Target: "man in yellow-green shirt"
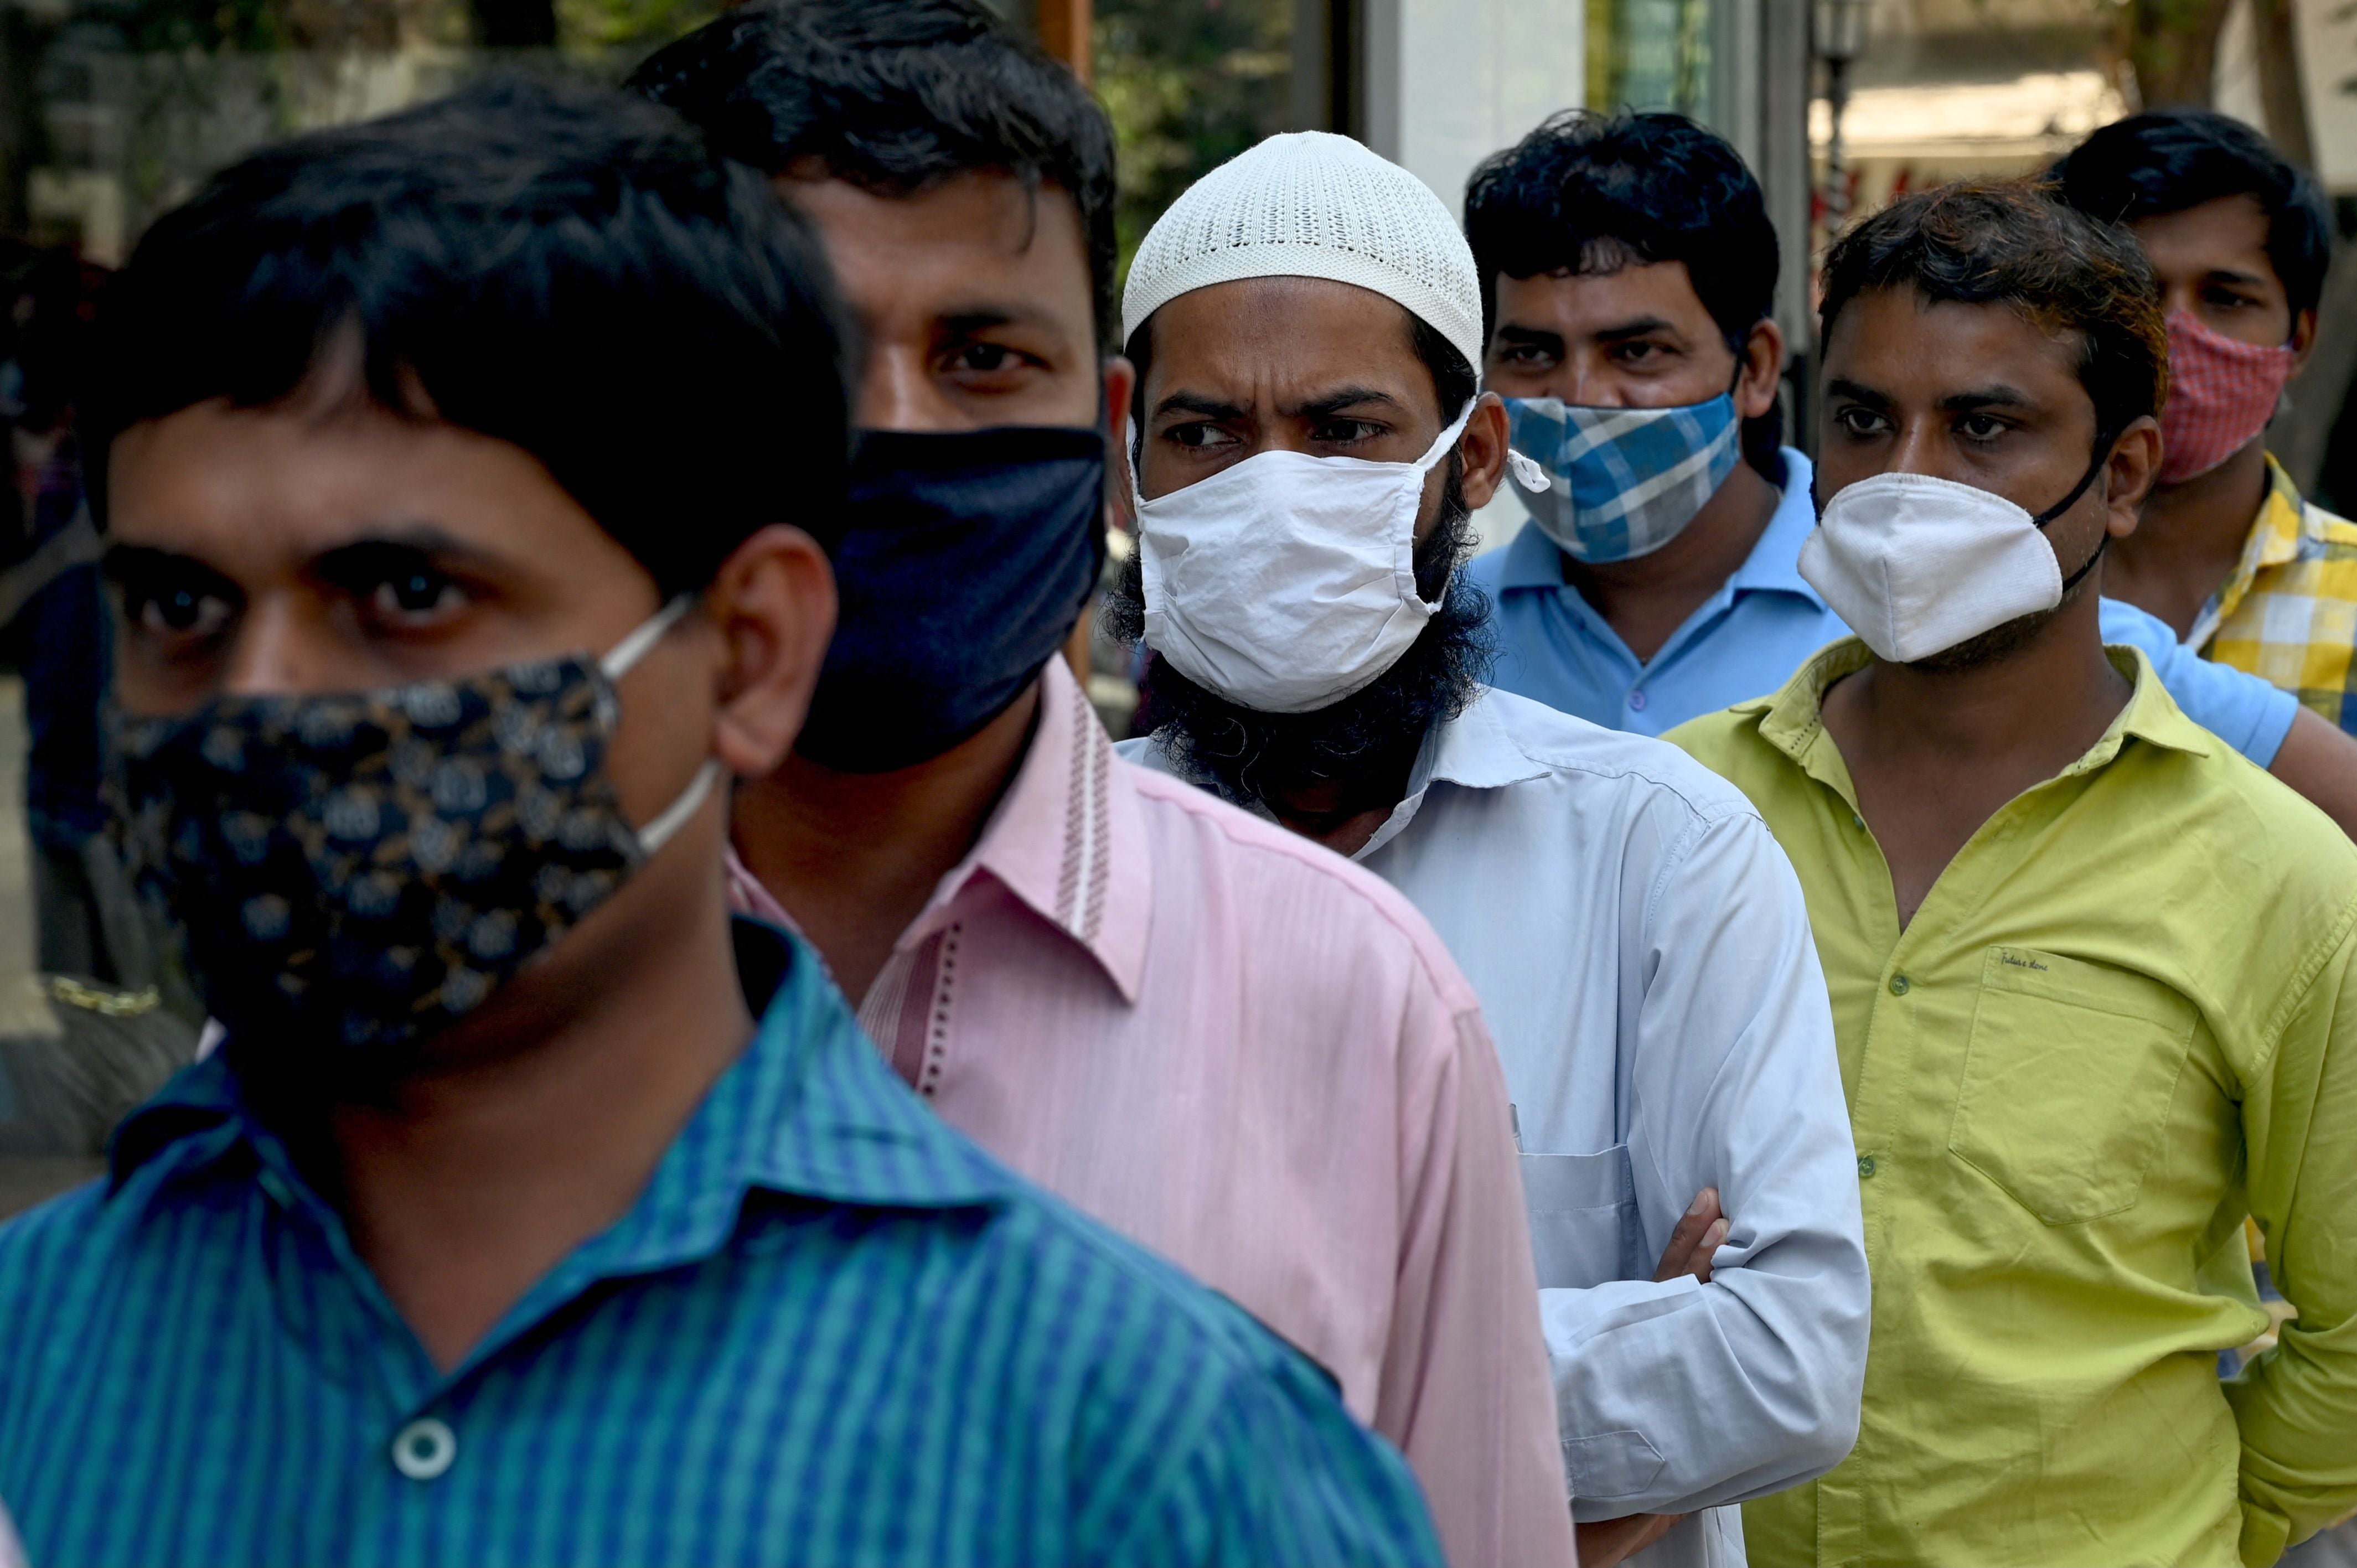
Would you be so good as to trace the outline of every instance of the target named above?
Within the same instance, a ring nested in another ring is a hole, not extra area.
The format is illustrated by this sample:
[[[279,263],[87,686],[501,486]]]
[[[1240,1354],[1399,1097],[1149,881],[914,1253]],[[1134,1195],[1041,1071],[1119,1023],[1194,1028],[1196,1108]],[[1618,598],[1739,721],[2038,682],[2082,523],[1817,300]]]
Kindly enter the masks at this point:
[[[2321,814],[2182,716],[2134,650],[2104,649],[2095,615],[2105,545],[2133,531],[2156,467],[2166,339],[2148,269],[2130,241],[2019,187],[1953,186],[1903,199],[1845,236],[1826,262],[1820,520],[1801,571],[1861,636],[1822,651],[1782,691],[1671,734],[1752,799],[1800,873],[1829,987],[1857,1147],[1875,1302],[1859,1440],[1851,1456],[1821,1480],[1746,1507],[1754,1564],[2265,1563],[2357,1502],[2357,851]],[[2259,1219],[2277,1282],[2300,1315],[2239,1380],[2221,1385],[2214,1357],[2264,1330],[2241,1236],[2245,1212]]]

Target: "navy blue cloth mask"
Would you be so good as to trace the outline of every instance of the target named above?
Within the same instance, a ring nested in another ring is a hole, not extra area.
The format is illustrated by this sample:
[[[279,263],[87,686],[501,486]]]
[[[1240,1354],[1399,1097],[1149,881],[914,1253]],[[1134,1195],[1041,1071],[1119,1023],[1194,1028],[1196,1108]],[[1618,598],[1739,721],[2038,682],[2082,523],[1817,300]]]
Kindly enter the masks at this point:
[[[840,604],[837,626],[797,750],[812,762],[846,772],[878,773],[928,761],[976,733],[1014,702],[1065,642],[1098,581],[1104,550],[1103,514],[1107,447],[1102,431],[1063,427],[1006,427],[968,432],[865,431],[852,462],[845,533],[834,558]]]

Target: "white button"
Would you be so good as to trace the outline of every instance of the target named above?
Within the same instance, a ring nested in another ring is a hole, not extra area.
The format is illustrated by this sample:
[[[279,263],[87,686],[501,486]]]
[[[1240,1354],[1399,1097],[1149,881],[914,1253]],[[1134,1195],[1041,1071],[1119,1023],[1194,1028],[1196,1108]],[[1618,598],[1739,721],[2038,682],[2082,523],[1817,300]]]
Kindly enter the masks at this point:
[[[404,1427],[393,1440],[392,1455],[395,1467],[406,1477],[421,1482],[434,1480],[448,1470],[456,1459],[457,1440],[450,1427],[442,1421],[430,1417],[417,1420]]]

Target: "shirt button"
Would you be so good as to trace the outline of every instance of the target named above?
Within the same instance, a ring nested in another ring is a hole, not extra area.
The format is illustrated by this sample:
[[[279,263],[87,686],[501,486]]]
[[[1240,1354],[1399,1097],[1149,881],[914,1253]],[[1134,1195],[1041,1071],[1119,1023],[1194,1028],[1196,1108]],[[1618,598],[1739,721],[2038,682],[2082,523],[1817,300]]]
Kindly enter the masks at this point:
[[[395,1435],[392,1446],[392,1458],[397,1470],[410,1479],[422,1482],[433,1480],[447,1472],[455,1461],[457,1450],[456,1435],[447,1423],[429,1417],[411,1422]]]
[[[1877,1161],[1872,1155],[1859,1157],[1857,1162],[1859,1176],[1863,1178],[1870,1178],[1876,1174]]]
[[[1641,711],[1647,706],[1647,696],[1644,691],[1641,689],[1630,692],[1627,700],[1627,705],[1633,711]]]
[[[1894,975],[1889,983],[1889,989],[1893,995],[1903,996],[1910,990],[1910,983],[1904,974]]]

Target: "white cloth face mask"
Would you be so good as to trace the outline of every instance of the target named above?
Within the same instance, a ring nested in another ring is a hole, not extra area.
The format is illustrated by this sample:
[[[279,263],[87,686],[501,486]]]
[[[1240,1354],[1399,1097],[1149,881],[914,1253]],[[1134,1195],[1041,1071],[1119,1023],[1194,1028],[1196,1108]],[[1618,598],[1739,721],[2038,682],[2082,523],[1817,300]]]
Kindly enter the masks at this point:
[[[2108,532],[2089,560],[2065,581],[2042,529],[2077,501],[2104,465],[2100,456],[2065,499],[2038,516],[1988,490],[1924,474],[1887,472],[1846,487],[1828,500],[1799,558],[1798,572],[1876,654],[1889,662],[1911,662],[1935,655],[2013,619],[2058,607],[2066,590],[2091,571],[2108,542]]]
[[[1265,713],[1308,713],[1333,704],[1375,682],[1403,656],[1437,608],[1419,595],[1414,572],[1415,532],[1426,476],[1455,446],[1472,413],[1472,403],[1414,464],[1316,456],[1284,450],[1263,452],[1194,484],[1137,505],[1147,645],[1186,677],[1235,703]]]

